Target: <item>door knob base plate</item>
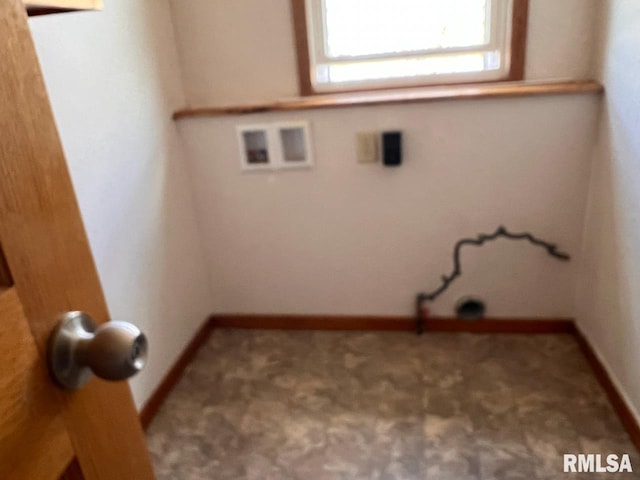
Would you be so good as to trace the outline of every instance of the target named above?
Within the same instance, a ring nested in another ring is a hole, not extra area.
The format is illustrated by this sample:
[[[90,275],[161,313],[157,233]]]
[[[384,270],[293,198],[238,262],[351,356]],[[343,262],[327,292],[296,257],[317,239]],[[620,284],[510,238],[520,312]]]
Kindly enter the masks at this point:
[[[94,337],[97,327],[91,317],[83,312],[75,311],[63,314],[60,318],[58,325],[50,337],[48,353],[48,363],[52,376],[58,384],[68,389],[77,389],[86,384],[93,375],[91,370],[85,363],[84,359],[76,357],[85,349],[77,348],[83,343],[88,342]]]

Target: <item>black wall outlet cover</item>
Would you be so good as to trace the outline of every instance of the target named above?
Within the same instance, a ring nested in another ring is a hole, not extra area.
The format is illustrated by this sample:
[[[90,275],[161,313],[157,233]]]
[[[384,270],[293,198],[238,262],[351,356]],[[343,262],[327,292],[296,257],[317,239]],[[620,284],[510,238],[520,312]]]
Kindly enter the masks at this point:
[[[384,132],[382,136],[383,152],[383,164],[386,166],[400,166],[402,163],[402,133],[398,131],[396,132]]]

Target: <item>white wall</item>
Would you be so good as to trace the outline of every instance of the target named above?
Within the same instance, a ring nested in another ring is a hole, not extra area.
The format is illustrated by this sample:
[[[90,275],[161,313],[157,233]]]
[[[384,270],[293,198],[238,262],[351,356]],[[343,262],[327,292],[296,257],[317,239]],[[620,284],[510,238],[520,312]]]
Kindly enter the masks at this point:
[[[458,238],[491,232],[501,223],[514,230],[527,230],[557,243],[575,256],[579,251],[598,102],[596,95],[584,95],[388,106],[180,121],[180,130],[189,152],[218,312],[365,314],[410,314],[415,292],[438,287],[440,276],[452,270],[452,248]],[[297,95],[297,78],[289,0],[171,0],[188,104],[198,106],[243,103]],[[437,302],[435,313],[450,315],[457,297],[471,292],[487,298],[490,316],[573,317],[577,262],[563,264],[528,246],[504,242],[464,252],[464,276]],[[527,59],[527,78],[591,78],[597,0],[533,0],[531,6]],[[234,127],[238,124],[298,119],[311,120],[317,167],[313,171],[276,174],[241,174]],[[355,164],[355,133],[370,129],[403,129],[407,163],[398,170]]]
[[[411,315],[415,292],[439,287],[439,277],[452,269],[452,247],[459,238],[492,232],[502,223],[514,231],[530,231],[575,256],[579,251],[592,147],[599,101],[597,94],[496,100],[468,101],[228,117],[180,121],[180,130],[188,147],[214,288],[216,309],[221,312]],[[463,252],[463,275],[435,305],[435,313],[451,315],[455,301],[463,294],[478,294],[488,300],[489,316],[572,317],[576,262],[562,263],[530,245],[504,241]],[[241,172],[235,131],[236,124],[310,119],[317,166],[313,170],[277,173]],[[397,169],[355,163],[355,132],[398,128],[404,132],[405,164]]]
[[[171,111],[184,103],[168,3],[162,0],[108,0],[104,12],[69,14],[36,18],[30,22],[80,206],[112,318],[135,322],[149,335],[150,357],[147,369],[131,382],[137,404],[144,402],[212,308],[209,298],[208,280],[201,260],[203,256],[181,143],[170,117]]]
[[[579,325],[609,368],[610,373],[636,410],[640,412],[640,378],[637,373],[640,362],[640,298],[637,289],[640,284],[640,158],[640,42],[640,3],[635,0],[607,0],[603,5],[603,62],[601,74],[607,93],[594,160],[584,240],[584,260],[577,297],[577,317]]]
[[[298,92],[294,38],[291,26],[290,0],[171,0],[188,104],[192,106],[200,106],[250,102],[297,96]],[[597,11],[598,0],[531,0],[530,5],[529,30],[526,66],[526,77],[530,79],[553,78],[590,78],[593,41],[593,26]]]

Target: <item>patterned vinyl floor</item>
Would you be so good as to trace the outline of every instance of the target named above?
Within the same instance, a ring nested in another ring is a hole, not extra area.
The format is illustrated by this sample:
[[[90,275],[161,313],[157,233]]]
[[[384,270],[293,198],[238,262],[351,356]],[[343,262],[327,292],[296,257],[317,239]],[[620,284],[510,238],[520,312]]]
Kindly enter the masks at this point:
[[[635,472],[640,472],[640,459],[572,337],[563,335],[480,335],[428,333],[420,337],[407,333],[258,331],[254,330],[217,330],[198,354],[148,430],[148,442],[159,480],[317,480],[426,479],[430,480],[551,479],[640,479],[640,474],[563,474],[563,453],[630,453]]]

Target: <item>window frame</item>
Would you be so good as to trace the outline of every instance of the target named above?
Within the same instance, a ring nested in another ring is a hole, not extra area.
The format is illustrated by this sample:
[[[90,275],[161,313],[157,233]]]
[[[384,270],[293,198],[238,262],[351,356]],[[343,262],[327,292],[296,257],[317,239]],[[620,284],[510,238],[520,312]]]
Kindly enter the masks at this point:
[[[518,81],[524,80],[524,75],[529,4],[529,0],[513,0],[511,32],[509,69],[504,77],[499,79],[467,81],[450,81],[422,83],[407,85],[385,86],[355,85],[351,88],[343,88],[319,91],[314,88],[311,75],[314,67],[311,62],[310,45],[307,26],[307,11],[306,0],[291,0],[292,15],[300,95],[305,96],[332,93],[361,92],[381,90],[402,89],[431,86],[456,85]]]

